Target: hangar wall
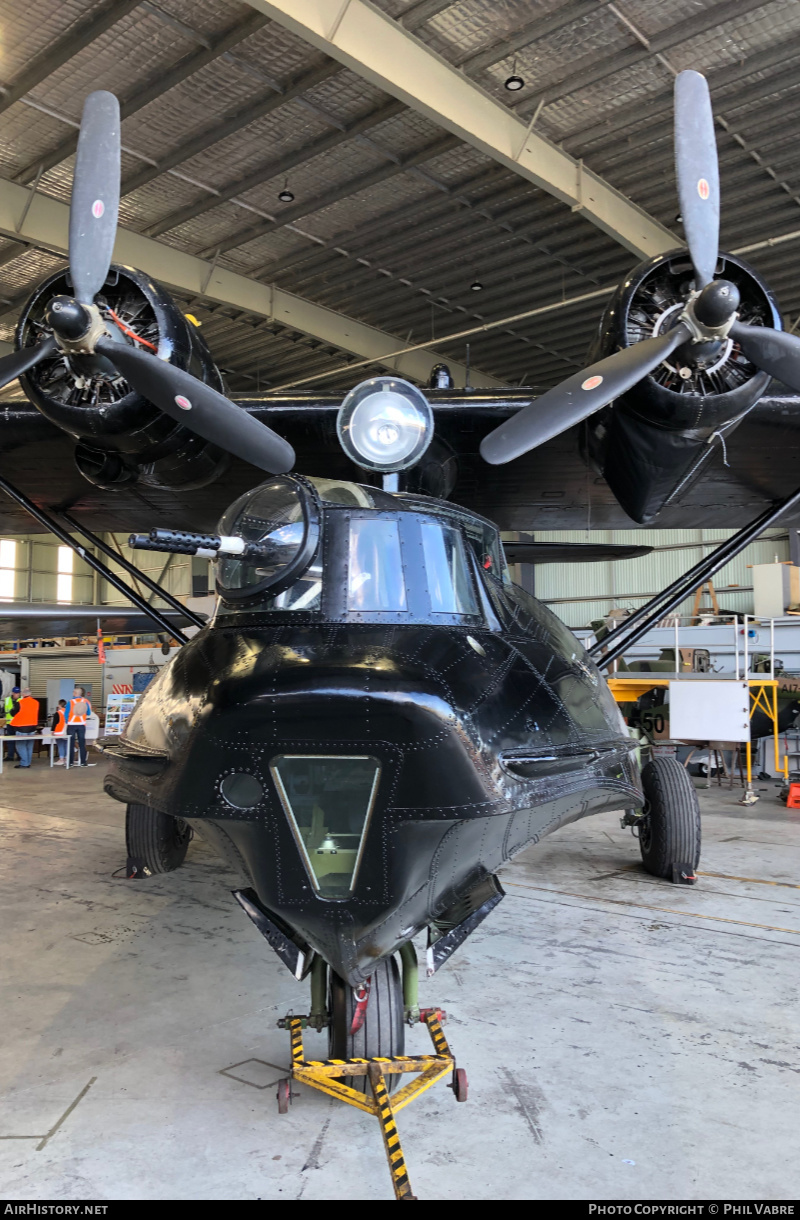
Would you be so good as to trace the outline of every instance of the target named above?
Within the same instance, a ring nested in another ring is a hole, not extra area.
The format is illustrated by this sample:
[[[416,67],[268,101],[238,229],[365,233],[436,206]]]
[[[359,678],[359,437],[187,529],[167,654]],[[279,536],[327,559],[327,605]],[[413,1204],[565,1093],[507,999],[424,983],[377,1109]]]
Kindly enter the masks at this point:
[[[49,534],[22,535],[7,535],[5,541],[15,541],[13,599],[20,602],[55,602],[59,600],[59,542]],[[178,555],[169,556],[150,552],[133,552],[128,546],[128,535],[106,533],[101,535],[103,541],[112,546],[116,543],[125,558],[175,596],[203,596],[208,587],[209,575],[209,561]],[[105,580],[97,576],[77,554],[72,555],[72,603],[77,604],[117,605],[126,603],[127,599]],[[127,580],[127,576],[121,567],[104,555],[99,555],[100,560]],[[149,598],[149,591],[143,587],[141,593]],[[4,567],[0,550],[0,570]]]
[[[719,529],[631,530],[606,531],[543,531],[524,536],[540,541],[646,544],[655,548],[652,554],[636,559],[590,563],[536,565],[534,569],[534,595],[549,605],[569,627],[576,628],[587,626],[591,620],[604,617],[613,607],[636,609],[696,563],[736,531]],[[742,551],[734,560],[719,571],[713,580],[721,611],[753,613],[752,577],[747,565],[789,560],[789,540],[785,530],[775,528]],[[678,609],[680,616],[690,616],[694,597],[686,600]]]

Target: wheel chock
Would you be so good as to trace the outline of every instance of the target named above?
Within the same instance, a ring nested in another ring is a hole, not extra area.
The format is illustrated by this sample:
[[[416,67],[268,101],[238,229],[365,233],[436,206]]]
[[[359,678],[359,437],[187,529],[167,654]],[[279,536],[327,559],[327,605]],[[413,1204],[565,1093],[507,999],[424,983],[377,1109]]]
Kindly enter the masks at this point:
[[[672,880],[673,884],[694,885],[697,881],[697,877],[693,866],[688,864],[673,864],[672,869]]]
[[[414,1198],[394,1116],[414,1099],[448,1074],[452,1076],[451,1087],[458,1102],[467,1101],[467,1079],[464,1070],[458,1068],[441,1027],[445,1014],[437,1008],[423,1010],[419,1020],[426,1025],[436,1054],[387,1058],[310,1061],[304,1059],[302,1029],[308,1025],[309,1017],[289,1015],[278,1022],[279,1027],[289,1029],[291,1038],[291,1076],[278,1082],[277,1100],[279,1113],[287,1113],[292,1100],[291,1083],[298,1081],[373,1115],[379,1120],[396,1200]],[[389,1094],[385,1077],[395,1074],[419,1073],[393,1095]],[[372,1097],[344,1083],[342,1077],[367,1076]]]

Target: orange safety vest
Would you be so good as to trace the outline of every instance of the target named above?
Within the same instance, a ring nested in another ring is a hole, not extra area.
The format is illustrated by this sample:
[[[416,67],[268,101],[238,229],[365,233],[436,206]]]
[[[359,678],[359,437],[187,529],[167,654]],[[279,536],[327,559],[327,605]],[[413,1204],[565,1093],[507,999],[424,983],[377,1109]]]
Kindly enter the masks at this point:
[[[87,716],[90,710],[90,703],[84,698],[70,699],[69,708],[69,724],[82,725],[86,725]]]
[[[16,728],[24,727],[28,728],[37,726],[39,718],[39,701],[30,696],[25,696],[20,701],[18,713],[11,719],[10,724]]]
[[[63,734],[66,728],[66,724],[64,714],[64,710],[58,707],[57,712],[58,718],[55,733],[58,734]]]

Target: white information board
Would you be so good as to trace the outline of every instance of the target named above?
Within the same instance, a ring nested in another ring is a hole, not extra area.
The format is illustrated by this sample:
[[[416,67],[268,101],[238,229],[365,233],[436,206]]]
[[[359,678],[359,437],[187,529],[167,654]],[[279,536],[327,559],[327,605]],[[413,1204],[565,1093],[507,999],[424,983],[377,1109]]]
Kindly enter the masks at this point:
[[[750,700],[748,683],[743,681],[698,679],[669,681],[669,730],[671,739],[681,741],[720,741],[745,742],[750,739]]]
[[[139,698],[139,694],[126,693],[109,694],[107,701],[105,727],[105,735],[121,734],[134,707]]]

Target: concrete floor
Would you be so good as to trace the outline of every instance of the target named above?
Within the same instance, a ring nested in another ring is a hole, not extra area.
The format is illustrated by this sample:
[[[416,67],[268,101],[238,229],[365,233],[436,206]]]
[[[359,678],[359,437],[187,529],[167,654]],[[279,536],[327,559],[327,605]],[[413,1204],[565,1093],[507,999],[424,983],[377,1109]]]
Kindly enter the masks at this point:
[[[440,973],[422,984],[422,1000],[448,1009],[447,1037],[470,1078],[470,1101],[461,1108],[442,1082],[401,1114],[398,1121],[415,1192],[426,1199],[639,1198],[788,1198],[800,1192],[797,1000],[800,939],[800,815],[780,808],[772,787],[752,810],[736,806],[737,792],[701,792],[705,841],[700,884],[677,888],[641,872],[636,842],[607,814],[568,828],[521,856],[502,876],[509,896]],[[376,1120],[303,1088],[286,1118],[277,1114],[274,1083],[287,1069],[287,1037],[274,1023],[286,1010],[306,1011],[306,997],[229,895],[232,877],[196,840],[181,871],[135,883],[111,878],[124,861],[123,808],[101,795],[102,768],[65,773],[40,763],[29,772],[7,770],[0,781],[3,1033],[0,1055],[0,1196],[11,1199],[391,1199],[391,1188]],[[430,1049],[420,1026],[408,1037],[408,1051]],[[311,1033],[307,1050],[325,1055],[323,1037]]]

